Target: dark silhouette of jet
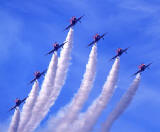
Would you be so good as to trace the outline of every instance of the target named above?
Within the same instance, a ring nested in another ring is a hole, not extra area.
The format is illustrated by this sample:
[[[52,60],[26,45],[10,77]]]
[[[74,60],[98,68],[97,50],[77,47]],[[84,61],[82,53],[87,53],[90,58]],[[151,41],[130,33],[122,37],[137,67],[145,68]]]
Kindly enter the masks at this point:
[[[8,110],[11,111],[14,109],[16,109],[16,107],[19,107],[24,101],[25,103],[25,100],[29,97],[25,97],[25,98],[21,100],[17,98],[16,97],[15,103],[17,104]]]
[[[45,74],[47,70],[45,70],[42,72],[36,71],[34,74],[35,78],[29,82],[29,84],[33,83],[35,81],[41,77],[41,76]]]
[[[90,46],[94,44],[100,40],[100,39],[104,39],[104,37],[106,34],[105,32],[104,34],[100,36],[101,35],[97,34],[94,36],[94,41],[93,41],[89,44],[87,45]]]
[[[82,16],[78,18],[77,19],[74,15],[70,20],[70,25],[65,28],[64,31],[67,30],[75,25],[76,25],[77,22],[82,22],[79,20],[83,19],[81,18],[85,16],[84,15]]]
[[[56,51],[61,48],[63,48],[64,44],[68,42],[66,41],[66,42],[61,43],[63,44],[58,44],[56,41],[53,45],[54,49],[50,51],[46,54],[44,55],[48,55],[55,52]]]
[[[147,64],[142,64],[138,66],[139,70],[135,73],[131,76],[134,76],[138,74],[138,73],[142,73],[144,71],[148,68],[149,68],[149,66],[153,63],[148,63],[150,64],[145,65]]]
[[[127,51],[129,48],[130,47],[123,49],[122,48],[118,48],[116,51],[116,55],[109,60],[114,60],[116,58],[120,56],[124,53],[127,53]]]

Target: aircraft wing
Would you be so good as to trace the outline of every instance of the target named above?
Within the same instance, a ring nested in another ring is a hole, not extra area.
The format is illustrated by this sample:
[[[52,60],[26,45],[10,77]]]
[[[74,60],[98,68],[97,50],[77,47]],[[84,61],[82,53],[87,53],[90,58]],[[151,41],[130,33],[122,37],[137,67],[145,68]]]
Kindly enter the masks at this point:
[[[122,51],[125,52],[129,49],[127,48]]]
[[[63,49],[64,44],[68,42],[68,41],[64,42],[58,47],[61,48],[62,47]]]
[[[126,48],[122,51],[125,52],[127,53],[127,51],[130,47]]]
[[[99,37],[101,38],[99,39],[103,38],[104,39],[103,37],[108,33],[105,33]]]
[[[102,38],[107,34],[105,33],[100,37]]]
[[[77,19],[77,22],[81,20],[82,17],[84,17],[84,15],[80,17]]]
[[[117,55],[113,57],[110,59],[110,61],[113,60],[119,56]]]
[[[146,68],[150,66],[152,63],[148,63],[150,64],[146,65]]]
[[[73,26],[73,24],[71,24],[65,28],[64,31],[69,29],[69,28]]]
[[[46,73],[47,69],[45,69],[42,73],[41,71],[41,75],[44,75]]]
[[[21,101],[22,104],[28,97],[29,96],[26,97],[22,100]]]
[[[131,76],[133,76],[138,75],[136,74],[143,72],[140,70],[138,71]]]
[[[81,20],[82,17],[84,17],[84,15],[80,17],[79,17],[76,22],[75,24],[71,24],[64,29],[64,31],[69,29],[70,27],[74,26],[77,22]]]
[[[87,45],[90,46],[94,44],[96,42],[94,41],[93,41],[89,44]]]
[[[35,78],[29,82],[29,84],[34,83],[32,82],[36,81],[37,78]]]
[[[55,49],[52,50],[46,54],[44,55],[48,55],[55,52]]]
[[[9,111],[11,111],[17,107],[17,105],[15,105],[15,106],[9,109]]]

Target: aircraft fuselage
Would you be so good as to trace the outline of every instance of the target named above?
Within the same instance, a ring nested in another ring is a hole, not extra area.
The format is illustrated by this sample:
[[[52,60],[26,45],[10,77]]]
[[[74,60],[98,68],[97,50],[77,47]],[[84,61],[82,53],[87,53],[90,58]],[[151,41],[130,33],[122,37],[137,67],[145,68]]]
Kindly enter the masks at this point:
[[[17,100],[16,103],[17,107],[18,106],[21,104],[21,100]]]
[[[39,79],[41,75],[39,72],[37,75],[36,73],[36,78]]]

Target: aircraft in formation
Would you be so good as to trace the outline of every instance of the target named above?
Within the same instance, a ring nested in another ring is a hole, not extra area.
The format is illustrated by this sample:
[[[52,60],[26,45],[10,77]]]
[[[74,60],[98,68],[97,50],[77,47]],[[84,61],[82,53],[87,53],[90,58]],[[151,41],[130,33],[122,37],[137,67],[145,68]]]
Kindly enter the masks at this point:
[[[104,36],[107,34],[105,33],[101,35],[98,34],[94,35],[93,39],[94,37],[94,40],[89,44],[87,45],[90,46],[96,43],[101,39],[104,39]]]
[[[64,31],[67,30],[72,27],[78,22],[82,22],[80,21],[84,16],[85,15],[82,16],[78,18],[77,19],[74,15],[70,20],[70,25],[65,28]]]
[[[74,15],[70,20],[70,25],[65,28],[64,31],[67,30],[75,25],[76,25],[77,22],[82,22],[80,21],[84,16],[84,15],[82,16],[78,18],[77,19]],[[53,45],[54,49],[53,49],[46,54],[47,55],[48,55],[52,53],[54,54],[54,52],[61,48],[63,48],[64,44],[68,43],[66,42],[68,41],[64,42],[61,44],[60,44],[56,42]],[[101,35],[97,34],[94,36],[94,40],[90,43],[87,45],[90,46],[97,43],[99,40],[104,39],[104,36],[108,33],[105,33]],[[127,53],[127,51],[129,48],[130,47],[123,49],[122,48],[118,48],[117,50],[117,54],[109,60],[113,60],[118,57],[122,55],[123,53]],[[143,64],[139,65],[139,70],[131,76],[138,75],[136,74],[141,73],[147,69],[152,63],[148,63],[150,64],[145,65],[147,64]],[[34,73],[35,77],[34,79],[29,82],[29,84],[33,83],[35,81],[41,77],[41,76],[45,74],[47,70],[42,71],[44,72],[40,72],[38,71]],[[21,100],[17,98],[16,101],[16,105],[10,109],[8,110],[10,111],[21,105],[27,98],[27,97]]]
[[[25,97],[25,98],[21,100],[17,98],[16,97],[15,103],[16,103],[14,107],[13,105],[13,107],[9,109],[9,111],[13,111],[12,110],[17,108],[18,107],[24,102],[25,102],[25,100],[29,97]]]
[[[144,71],[148,68],[149,68],[149,66],[153,63],[148,63],[150,64],[145,65],[147,64],[142,64],[138,66],[139,70],[135,73],[131,76],[134,76],[138,74],[138,73],[142,73]]]
[[[36,71],[34,74],[35,78],[29,82],[29,84],[33,83],[35,81],[41,77],[41,76],[45,74],[47,70],[45,70],[42,72]]]
[[[44,55],[48,55],[52,53],[54,54],[54,52],[61,48],[63,48],[64,44],[68,42],[66,41],[67,42],[62,42],[64,43],[60,44],[56,42],[53,44],[54,49],[50,51],[46,54]]]
[[[118,48],[116,51],[116,55],[109,60],[114,60],[116,58],[120,56],[124,53],[127,53],[127,51],[129,48],[130,47],[123,49],[122,48]]]
[[[138,69],[139,67],[139,70],[137,72],[132,75],[133,76],[137,75],[138,73],[142,73],[144,71],[148,68],[149,68],[149,66],[153,63],[148,63],[150,64],[145,65],[147,64],[143,64],[139,65]],[[130,47],[123,49],[122,48],[118,48],[116,52],[117,52],[117,55],[116,55],[109,60],[113,60],[118,57],[122,55],[123,53],[127,53],[127,51],[129,48]]]
[[[41,77],[41,76],[45,74],[47,70],[45,70],[42,72],[37,71],[34,73],[35,77],[35,78],[29,82],[29,84],[33,83],[35,81]],[[19,106],[29,97],[25,97],[25,98],[21,100],[17,98],[16,99],[15,101],[16,103],[17,104],[10,109],[8,110],[11,111],[14,109],[17,109],[15,108]]]

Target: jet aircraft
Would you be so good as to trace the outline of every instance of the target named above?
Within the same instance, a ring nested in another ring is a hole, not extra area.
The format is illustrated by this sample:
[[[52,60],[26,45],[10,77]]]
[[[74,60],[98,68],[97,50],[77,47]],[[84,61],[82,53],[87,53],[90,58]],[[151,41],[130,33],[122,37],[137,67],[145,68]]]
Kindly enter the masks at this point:
[[[135,73],[131,76],[133,76],[139,74],[137,73],[141,73],[147,69],[145,68],[149,68],[149,66],[153,63],[148,63],[150,64],[145,65],[147,64],[142,64],[138,66],[139,70]]]
[[[29,97],[25,97],[25,98],[21,100],[17,98],[16,99],[15,101],[16,105],[9,109],[9,111],[13,111],[12,110],[17,108],[15,107],[18,107]]]
[[[63,44],[58,44],[56,41],[53,45],[54,49],[50,51],[46,54],[44,55],[48,55],[55,52],[56,51],[61,48],[63,48],[64,44],[68,42],[66,41],[66,42],[61,43]]]
[[[41,76],[45,74],[47,70],[45,70],[42,72],[36,71],[34,74],[35,78],[29,82],[29,84],[33,83],[35,81],[41,77]]]
[[[97,34],[94,36],[94,41],[93,41],[89,44],[87,45],[90,46],[94,44],[100,40],[100,39],[104,39],[104,37],[106,34],[105,32],[104,34],[100,36],[101,35]]]
[[[114,60],[116,58],[120,56],[124,53],[127,53],[127,51],[129,48],[130,47],[123,49],[122,48],[118,48],[116,52],[117,54],[113,57],[109,60]]]
[[[70,25],[65,28],[64,31],[67,30],[72,27],[78,22],[82,22],[79,20],[83,19],[81,18],[85,16],[84,15],[82,16],[78,18],[77,19],[74,15],[70,20]]]

